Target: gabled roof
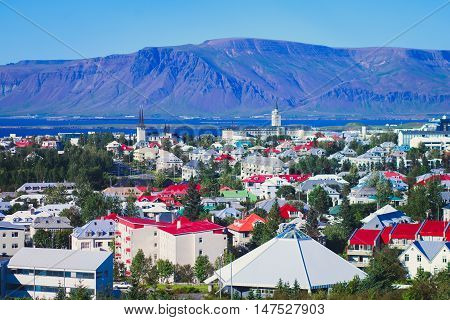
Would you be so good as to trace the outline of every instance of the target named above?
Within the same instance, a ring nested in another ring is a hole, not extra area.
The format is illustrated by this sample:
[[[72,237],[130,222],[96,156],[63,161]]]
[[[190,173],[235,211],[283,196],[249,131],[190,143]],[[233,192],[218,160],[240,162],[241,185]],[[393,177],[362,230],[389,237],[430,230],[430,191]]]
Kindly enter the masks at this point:
[[[349,241],[350,245],[368,245],[375,246],[377,240],[380,236],[382,232],[381,230],[363,229],[359,229],[354,232]]]
[[[280,207],[279,213],[280,211],[280,216],[285,219],[289,219],[290,217],[291,212],[299,212],[300,210],[293,206],[288,203],[287,203]]]
[[[207,220],[195,221],[191,221],[185,217],[181,217],[173,222],[173,223],[162,226],[158,228],[173,235],[180,235],[184,234],[205,232],[212,231],[217,231],[224,232],[225,227],[219,225],[214,223]]]
[[[10,260],[8,266],[10,268],[30,268],[55,270],[69,270],[94,271],[106,260],[112,256],[111,252],[101,251],[92,251],[70,250],[56,249],[34,248],[23,247]]]
[[[422,224],[418,223],[416,224],[404,223],[400,223],[395,226],[391,234],[391,239],[398,239],[415,240],[420,229],[422,225]]]
[[[413,245],[431,262],[437,254],[441,251],[443,247],[447,247],[447,249],[450,249],[450,242],[438,241],[414,241],[412,245]]]
[[[393,227],[391,226],[386,226],[382,231],[381,235],[382,243],[384,244],[388,244],[390,241],[390,235],[393,229]]]
[[[218,279],[226,286],[234,286],[254,288],[275,288],[280,279],[291,284],[297,281],[302,289],[309,289],[328,288],[338,283],[351,281],[355,276],[364,278],[366,274],[339,256],[306,235],[291,225],[283,232],[276,237],[220,269],[211,277],[205,280],[205,283],[210,283]]]
[[[266,221],[265,219],[254,213],[250,214],[250,215],[243,219],[236,220],[231,224],[228,227],[228,229],[233,230],[237,232],[249,232],[253,231],[254,225],[257,223],[265,223]]]
[[[423,225],[419,232],[420,237],[421,236],[426,236],[443,237],[444,235],[445,229],[448,224],[448,222],[444,221],[426,220]]]

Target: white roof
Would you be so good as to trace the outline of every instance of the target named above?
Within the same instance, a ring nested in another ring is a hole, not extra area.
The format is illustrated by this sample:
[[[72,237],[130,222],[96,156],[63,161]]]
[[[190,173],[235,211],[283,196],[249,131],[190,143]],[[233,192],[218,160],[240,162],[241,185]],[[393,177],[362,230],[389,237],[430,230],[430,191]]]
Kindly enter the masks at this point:
[[[17,252],[9,261],[8,268],[30,268],[55,270],[94,271],[107,259],[111,256],[111,252],[101,251],[91,251],[71,250],[55,249],[33,248],[24,247]]]
[[[238,286],[256,288],[275,288],[279,280],[293,284],[296,279],[302,289],[326,288],[341,282],[348,282],[356,276],[363,279],[366,274],[336,254],[304,234],[293,226],[289,226],[287,230],[271,240],[236,260],[219,270],[211,277],[204,281],[210,283],[220,278],[224,286]]]
[[[398,210],[388,204],[383,207],[372,213],[368,216],[361,220],[361,222],[366,223],[373,219],[375,217],[379,215],[387,214],[390,213],[397,212]]]

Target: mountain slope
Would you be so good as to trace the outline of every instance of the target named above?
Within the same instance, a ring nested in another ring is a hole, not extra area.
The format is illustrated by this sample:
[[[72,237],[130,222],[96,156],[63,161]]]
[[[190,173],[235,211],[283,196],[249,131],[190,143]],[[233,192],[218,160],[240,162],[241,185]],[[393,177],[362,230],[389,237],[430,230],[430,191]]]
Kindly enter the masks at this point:
[[[253,39],[220,39],[205,42],[199,45],[187,45],[175,47],[145,48],[136,53],[70,61],[25,61],[0,67],[0,114],[62,114],[107,115],[134,114],[140,104],[144,104],[149,113],[166,117],[173,115],[256,115],[268,112],[277,101],[283,111],[292,115],[317,114],[357,114],[374,115],[427,113],[448,111],[450,104],[450,51],[422,50],[395,48],[369,48],[355,49],[335,48],[291,42]]]

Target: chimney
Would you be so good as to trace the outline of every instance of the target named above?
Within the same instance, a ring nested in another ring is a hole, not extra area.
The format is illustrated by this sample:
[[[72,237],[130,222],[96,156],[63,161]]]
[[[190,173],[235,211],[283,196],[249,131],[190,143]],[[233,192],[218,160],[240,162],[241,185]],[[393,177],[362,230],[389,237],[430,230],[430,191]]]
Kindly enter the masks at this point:
[[[177,229],[180,229],[181,227],[181,221],[179,220],[177,220]]]
[[[159,223],[160,221],[160,216],[161,215],[157,214],[155,216],[155,221]]]
[[[215,216],[213,214],[211,217],[211,221],[213,224],[215,220]]]

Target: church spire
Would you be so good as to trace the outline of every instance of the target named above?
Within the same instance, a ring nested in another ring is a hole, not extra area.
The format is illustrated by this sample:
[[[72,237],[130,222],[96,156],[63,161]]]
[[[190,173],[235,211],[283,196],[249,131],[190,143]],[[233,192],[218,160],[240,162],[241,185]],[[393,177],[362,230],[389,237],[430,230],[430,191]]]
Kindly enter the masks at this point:
[[[141,104],[139,111],[139,121],[138,126],[141,127],[145,127],[144,120],[144,114],[143,107]]]

